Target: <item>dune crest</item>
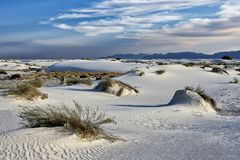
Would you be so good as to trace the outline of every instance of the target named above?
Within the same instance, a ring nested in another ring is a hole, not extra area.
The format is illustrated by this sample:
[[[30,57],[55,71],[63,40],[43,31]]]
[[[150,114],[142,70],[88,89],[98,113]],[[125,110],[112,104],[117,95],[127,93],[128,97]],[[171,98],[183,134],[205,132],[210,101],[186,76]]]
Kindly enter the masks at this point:
[[[187,90],[177,90],[174,95],[170,102],[169,101],[169,105],[192,105],[200,107],[206,111],[215,111],[209,102],[205,101],[199,94],[193,91]]]

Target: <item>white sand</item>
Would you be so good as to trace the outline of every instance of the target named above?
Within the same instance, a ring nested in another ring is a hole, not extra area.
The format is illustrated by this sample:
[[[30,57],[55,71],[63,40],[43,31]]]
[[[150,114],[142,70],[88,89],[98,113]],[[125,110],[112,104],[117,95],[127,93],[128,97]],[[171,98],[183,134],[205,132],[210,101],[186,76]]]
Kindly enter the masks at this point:
[[[208,112],[198,107],[191,105],[183,104],[171,106],[167,105],[173,96],[176,90],[182,89],[188,85],[201,85],[217,102],[217,106],[223,109],[240,110],[240,88],[239,84],[229,84],[233,77],[239,77],[235,71],[231,70],[227,70],[231,75],[222,75],[209,72],[210,68],[205,70],[197,67],[187,67],[180,65],[153,66],[146,70],[146,65],[141,64],[140,69],[144,71],[145,75],[141,77],[131,74],[127,74],[116,79],[123,81],[137,88],[141,93],[122,97],[117,97],[108,93],[98,92],[93,89],[98,82],[94,82],[94,86],[90,87],[84,85],[64,86],[59,86],[40,89],[49,95],[49,100],[31,102],[10,98],[0,96],[0,159],[7,160],[29,159],[33,160],[48,159],[58,160],[65,159],[104,159],[112,159],[116,160],[121,159],[142,159],[146,160],[165,159],[172,159],[185,160],[189,159],[218,160],[238,160],[240,155],[240,117],[236,116],[222,116],[218,115],[214,112]],[[95,107],[99,106],[100,110],[105,111],[111,116],[116,116],[117,125],[108,125],[103,127],[108,131],[127,140],[127,142],[120,142],[110,143],[105,140],[100,140],[92,142],[87,142],[82,140],[68,132],[62,132],[62,128],[37,128],[31,129],[21,128],[20,120],[16,115],[20,105],[27,105],[31,106],[38,105],[45,106],[50,103],[57,104],[65,103],[71,105],[73,99],[84,105]],[[79,69],[99,71],[109,68],[113,71],[118,68],[124,71],[129,70],[140,65],[117,62],[113,62],[101,60],[100,64],[94,60],[91,65],[77,63],[72,66]],[[165,69],[166,73],[158,75],[153,72],[160,69]],[[119,67],[112,67],[118,63]]]

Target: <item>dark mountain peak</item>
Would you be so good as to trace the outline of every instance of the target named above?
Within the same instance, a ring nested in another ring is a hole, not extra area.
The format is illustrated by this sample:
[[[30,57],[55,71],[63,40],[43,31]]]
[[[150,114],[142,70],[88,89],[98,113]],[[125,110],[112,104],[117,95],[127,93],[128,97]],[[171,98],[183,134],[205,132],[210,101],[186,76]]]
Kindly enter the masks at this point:
[[[209,58],[216,59],[220,59],[224,56],[226,55],[231,57],[235,59],[240,59],[240,50],[238,51],[229,51],[219,52],[212,55],[210,55],[202,53],[192,52],[188,51],[184,52],[175,52],[164,54],[159,53],[149,54],[139,53],[141,54],[118,54],[106,57],[103,58],[113,58],[130,59],[211,59]]]

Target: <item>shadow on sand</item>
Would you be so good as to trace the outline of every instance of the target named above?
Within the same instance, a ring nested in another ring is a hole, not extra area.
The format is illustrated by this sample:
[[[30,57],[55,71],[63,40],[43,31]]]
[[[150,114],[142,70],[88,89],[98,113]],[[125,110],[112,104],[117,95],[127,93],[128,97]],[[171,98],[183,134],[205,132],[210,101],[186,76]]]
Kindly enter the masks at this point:
[[[61,90],[72,91],[77,91],[90,92],[100,92],[94,89],[88,89],[74,88],[57,88],[57,90]]]
[[[134,105],[128,104],[130,105],[124,104],[125,105],[118,104],[114,104],[114,106],[126,107],[141,108],[156,108],[167,107],[171,106],[169,104],[165,104],[155,105]]]

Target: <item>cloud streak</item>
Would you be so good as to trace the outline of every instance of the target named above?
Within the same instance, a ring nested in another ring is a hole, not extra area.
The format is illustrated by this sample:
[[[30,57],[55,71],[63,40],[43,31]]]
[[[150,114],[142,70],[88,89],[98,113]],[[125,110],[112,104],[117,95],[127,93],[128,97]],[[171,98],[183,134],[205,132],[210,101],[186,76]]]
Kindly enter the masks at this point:
[[[122,52],[145,52],[149,53],[154,52],[169,52],[190,50],[203,52],[233,49],[239,48],[240,24],[240,0],[234,0],[168,0],[104,0],[93,3],[90,3],[87,7],[77,8],[71,8],[48,18],[46,21],[41,21],[41,25],[54,27],[50,29],[56,30],[56,36],[50,34],[49,36],[43,37],[40,36],[32,40],[29,46],[33,45],[49,48],[59,51],[57,48],[73,48],[71,53],[76,54],[83,51],[90,52],[94,52],[104,54],[112,54]],[[212,11],[208,13],[207,8]],[[22,47],[20,44],[18,47]]]
[[[81,33],[87,36],[96,36],[104,34],[114,34],[114,38],[128,38],[139,39],[139,35],[151,33],[145,37],[148,37],[152,34],[156,33],[157,34],[162,33],[160,37],[168,34],[178,36],[195,37],[217,36],[223,34],[222,31],[217,32],[222,28],[223,29],[235,28],[239,25],[236,20],[240,14],[240,5],[238,1],[200,0],[196,1],[188,0],[184,0],[180,2],[176,0],[167,1],[163,0],[105,0],[101,2],[94,3],[88,8],[73,9],[68,13],[58,15],[49,19],[50,22],[54,23],[53,26],[60,29],[73,30]],[[213,18],[206,18],[198,17],[192,18],[183,13],[179,13],[178,11],[184,9],[208,5],[215,5],[220,4],[220,9],[216,14],[217,17]],[[69,19],[75,19],[80,22],[76,24],[70,24],[62,22]],[[61,23],[57,22],[61,19]],[[170,27],[168,23],[172,24]],[[213,25],[217,25],[214,28]]]

